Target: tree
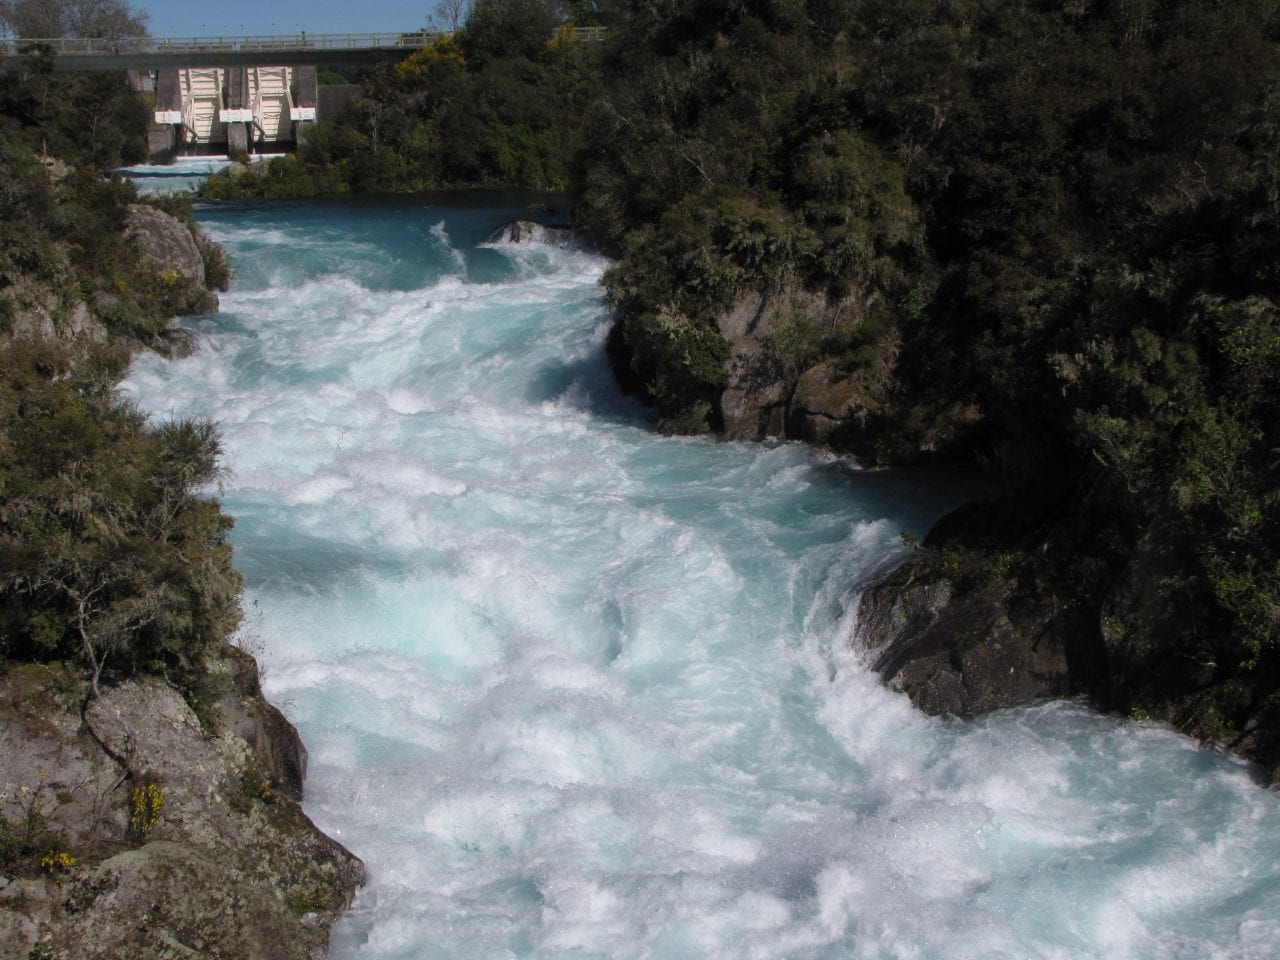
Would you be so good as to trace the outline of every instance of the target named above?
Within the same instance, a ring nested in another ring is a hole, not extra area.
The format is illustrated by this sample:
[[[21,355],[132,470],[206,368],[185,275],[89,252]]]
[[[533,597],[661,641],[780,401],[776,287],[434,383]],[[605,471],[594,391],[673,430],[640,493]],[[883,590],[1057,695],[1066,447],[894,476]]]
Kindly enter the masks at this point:
[[[147,36],[147,12],[130,8],[124,0],[0,0],[0,24],[10,33],[25,38],[42,39],[66,37],[112,39]]]
[[[466,23],[470,15],[472,6],[472,0],[438,0],[428,20],[428,25],[434,29],[452,33],[459,32]]]
[[[546,46],[556,28],[565,20],[556,0],[476,0],[467,19],[464,41],[468,54],[497,57],[525,56],[531,59],[537,59]]]

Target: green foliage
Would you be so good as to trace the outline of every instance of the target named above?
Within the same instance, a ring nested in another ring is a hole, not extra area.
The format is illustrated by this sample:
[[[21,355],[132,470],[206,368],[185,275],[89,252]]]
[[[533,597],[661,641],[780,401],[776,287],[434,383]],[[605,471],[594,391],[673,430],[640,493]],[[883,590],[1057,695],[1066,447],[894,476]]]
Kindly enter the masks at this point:
[[[210,179],[200,190],[204,199],[299,198],[356,193],[407,192],[467,186],[563,190],[571,184],[571,165],[586,107],[598,89],[600,50],[593,44],[548,44],[552,28],[528,34],[528,42],[507,42],[505,30],[482,28],[490,13],[515,16],[522,7],[505,3],[476,7],[477,33],[443,40],[395,64],[382,65],[365,77],[365,95],[342,116],[315,123],[297,154],[275,159],[263,167],[227,171]],[[538,0],[529,0],[529,9],[542,9]]]
[[[469,56],[475,58],[493,57],[498,58],[521,57],[536,59],[546,50],[561,19],[558,5],[550,0],[475,0],[466,24],[462,42]]]
[[[652,347],[654,352],[645,365],[652,366],[656,378],[651,389],[674,412],[685,409],[706,396],[709,390],[725,384],[724,363],[728,356],[728,345],[712,327],[694,320],[668,304],[653,314],[638,319],[645,329],[644,342]]]
[[[146,134],[150,118],[147,103],[129,88],[124,73],[54,73],[49,58],[39,55],[29,58],[24,69],[0,73],[0,126],[6,138],[38,153],[59,158],[72,166],[106,170],[146,159]]]
[[[217,431],[205,421],[181,421],[154,425],[112,393],[120,362],[100,353],[75,363],[66,348],[46,343],[15,343],[0,352],[0,487],[5,503],[0,520],[0,656],[17,660],[81,659],[96,685],[103,672],[159,671],[181,680],[198,671],[204,651],[230,634],[238,624],[240,578],[231,565],[231,549],[226,539],[231,523],[214,502],[196,494],[219,477]]]
[[[884,409],[876,448],[906,454],[959,437],[1054,551],[1050,558],[1089,604],[1098,604],[1148,529],[1168,530],[1170,575],[1196,602],[1192,632],[1222,670],[1258,670],[1280,655],[1280,168],[1279,13],[1263,2],[1119,4],[902,3],[898,0],[802,2],[628,7],[611,22],[605,90],[587,112],[577,176],[583,214],[620,261],[604,278],[621,320],[610,353],[651,390],[663,414],[694,396],[715,405],[715,378],[695,378],[677,331],[714,330],[714,318],[749,294],[776,295],[770,325],[778,364],[792,376],[825,359],[872,378]],[[854,318],[843,330],[815,323],[800,299],[775,294],[800,290],[825,297]]]

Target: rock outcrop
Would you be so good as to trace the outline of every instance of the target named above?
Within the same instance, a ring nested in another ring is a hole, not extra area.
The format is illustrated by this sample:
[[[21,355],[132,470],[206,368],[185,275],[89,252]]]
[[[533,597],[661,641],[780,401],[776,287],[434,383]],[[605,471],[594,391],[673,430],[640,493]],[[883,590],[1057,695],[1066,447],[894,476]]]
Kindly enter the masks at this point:
[[[516,220],[501,229],[491,238],[491,242],[528,243],[538,243],[556,247],[575,248],[583,245],[585,233],[570,226],[548,225],[528,220]]]
[[[1057,598],[1045,583],[1024,584],[1017,575],[997,568],[980,573],[945,555],[927,555],[902,567],[863,593],[854,640],[869,652],[872,665],[892,689],[905,692],[916,705],[929,714],[965,716],[1045,698],[1073,695],[1087,689],[1090,627],[1087,616]]]
[[[8,336],[14,339],[61,340],[80,341],[103,345],[108,339],[107,331],[93,316],[83,302],[76,301],[69,310],[60,309],[57,304],[48,302],[50,298],[44,298],[45,302],[28,304],[26,310],[11,326]]]
[[[963,527],[980,528],[984,511],[978,508],[969,520],[944,519],[928,542],[930,546],[863,591],[852,640],[890,688],[906,693],[914,704],[929,714],[967,716],[1048,698],[1084,695],[1098,708],[1165,723],[1205,742],[1223,746],[1263,766],[1267,780],[1280,787],[1280,696],[1274,693],[1280,679],[1263,669],[1239,670],[1240,649],[1228,633],[1196,631],[1191,607],[1208,601],[1191,593],[1174,560],[1184,545],[1154,530],[1141,540],[1126,567],[1093,596],[1052,573],[1045,558],[1060,553],[1042,543],[999,549],[967,539]]]
[[[200,695],[184,695],[162,680],[145,676],[102,688],[100,698],[86,702],[87,687],[78,670],[62,664],[12,666],[0,680],[0,782],[3,786],[3,869],[0,878],[0,956],[1,960],[124,958],[191,960],[203,957],[311,960],[324,954],[331,922],[348,906],[364,875],[361,861],[316,829],[298,806],[306,757],[292,725],[261,697],[253,659],[229,647],[211,660]]]
[[[130,204],[126,209],[122,237],[136,255],[137,272],[108,284],[99,280],[98,288],[87,292],[76,274],[66,249],[55,245],[44,253],[44,277],[18,274],[0,289],[0,339],[59,341],[78,347],[105,344],[115,335],[136,348],[140,343],[167,355],[183,355],[191,349],[185,332],[165,325],[174,317],[215,311],[219,305],[214,289],[226,289],[231,274],[224,250],[181,220],[147,204]]]
[[[159,281],[178,292],[175,305],[179,314],[191,314],[217,311],[219,298],[207,287],[205,261],[193,230],[180,220],[155,207],[144,204],[130,204],[126,213],[125,235],[134,245],[144,262],[151,264]]]
[[[822,296],[791,287],[768,293],[750,292],[716,317],[717,329],[731,349],[725,365],[726,385],[719,398],[718,418],[724,438],[741,440],[786,439],[801,440],[858,454],[868,452],[859,439],[870,415],[880,410],[875,379],[862,370],[843,370],[833,359],[807,360],[802,344],[815,328],[830,330],[857,324],[860,311],[847,303],[832,303]]]

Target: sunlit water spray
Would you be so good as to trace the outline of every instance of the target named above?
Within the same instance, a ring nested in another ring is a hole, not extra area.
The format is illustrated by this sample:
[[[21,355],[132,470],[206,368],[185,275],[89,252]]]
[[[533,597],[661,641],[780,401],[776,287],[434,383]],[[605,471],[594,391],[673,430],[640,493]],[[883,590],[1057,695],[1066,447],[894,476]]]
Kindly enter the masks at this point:
[[[160,194],[190,194],[211,174],[227,168],[232,163],[227,156],[205,155],[207,156],[179,157],[169,164],[141,164],[120,168],[119,172],[133,181],[140,195],[149,196]],[[248,158],[249,163],[265,162],[280,154],[256,154]]]
[[[606,262],[580,251],[484,243],[521,206],[417,203],[227,207],[200,210],[204,226],[231,251],[239,276],[219,315],[189,321],[199,348],[185,361],[139,357],[125,389],[156,415],[207,415],[221,422],[232,478],[225,492],[240,567],[247,576],[248,642],[261,641],[267,692],[296,722],[311,753],[306,812],[367,862],[370,882],[332,939],[336,958],[1172,958],[1274,958],[1280,940],[1280,808],[1244,766],[1162,730],[1096,717],[1077,704],[1040,705],[965,723],[926,719],[879,685],[847,644],[858,584],[898,555],[902,527],[919,534],[960,496],[960,478],[900,472],[857,472],[799,445],[745,445],[655,436],[642,410],[617,394],[602,356],[608,317],[597,282]]]

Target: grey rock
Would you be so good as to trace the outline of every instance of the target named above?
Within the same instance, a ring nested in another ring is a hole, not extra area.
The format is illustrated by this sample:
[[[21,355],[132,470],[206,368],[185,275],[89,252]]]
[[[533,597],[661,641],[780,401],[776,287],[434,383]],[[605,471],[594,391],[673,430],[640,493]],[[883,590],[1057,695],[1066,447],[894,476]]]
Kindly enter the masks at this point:
[[[807,370],[799,377],[787,413],[788,436],[826,445],[838,429],[852,425],[862,426],[875,404],[869,398],[864,378],[841,375],[833,361],[825,360]]]
[[[215,312],[219,305],[217,295],[207,288],[205,262],[195,235],[187,225],[161,210],[145,204],[131,204],[126,211],[125,234],[132,242],[140,257],[152,267],[159,282],[176,289],[180,294],[175,303],[175,310],[186,315]]]
[[[278,789],[293,800],[302,800],[307,766],[307,752],[296,730],[280,711],[262,695],[257,664],[250,655],[236,648],[228,648],[226,655],[210,670],[222,672],[230,681],[224,688],[224,692],[209,704],[208,711],[220,731],[243,739],[254,752],[263,771]]]
[[[73,868],[49,871],[32,864],[11,864],[0,879],[0,960],[26,960],[31,954],[80,960],[103,958],[249,958],[307,960],[324,952],[331,923],[346,909],[364,876],[361,862],[314,827],[292,798],[301,795],[306,755],[290,723],[261,698],[255,665],[245,654],[228,648],[211,658],[197,712],[180,692],[158,678],[138,678],[103,688],[101,697],[86,704],[87,686],[75,665],[13,666],[0,680],[0,815],[14,825],[34,810],[50,844],[77,859]],[[154,785],[164,794],[154,824],[144,831],[131,818],[136,791]]]
[[[16,303],[13,312],[16,316],[8,332],[8,338],[16,340],[66,341],[101,344],[108,339],[108,332],[95,318],[83,301],[75,300],[68,305],[60,302],[54,292],[35,288],[23,278],[6,292]]]
[[[158,273],[169,269],[194,285],[204,286],[204,263],[192,232],[185,224],[161,210],[145,204],[130,204],[126,212],[126,236],[131,238],[141,255],[152,264]]]
[[[727,439],[761,439],[785,436],[785,418],[786,400],[791,386],[785,367],[772,345],[771,312],[773,301],[768,295],[754,292],[744,296],[729,310],[717,317],[717,329],[730,345],[730,354],[725,366],[729,381],[719,400],[724,434]]]
[[[73,308],[67,326],[67,331],[69,336],[74,339],[80,339],[97,344],[104,344],[108,338],[108,334],[105,328],[95,319],[86,305],[82,302],[77,302]]]
[[[572,248],[578,245],[579,233],[570,227],[550,226],[527,220],[517,220],[500,230],[493,238],[495,242],[528,243],[538,243],[557,247]]]
[[[859,324],[865,308],[859,300],[834,302],[792,284],[773,291],[745,293],[732,307],[716,316],[717,330],[731,348],[725,367],[727,384],[718,401],[723,435],[729,439],[758,440],[772,438],[797,439],[849,448],[849,440],[863,427],[870,412],[878,409],[868,377],[843,375],[832,360],[803,367],[804,342],[817,337],[816,331],[832,332]]]

